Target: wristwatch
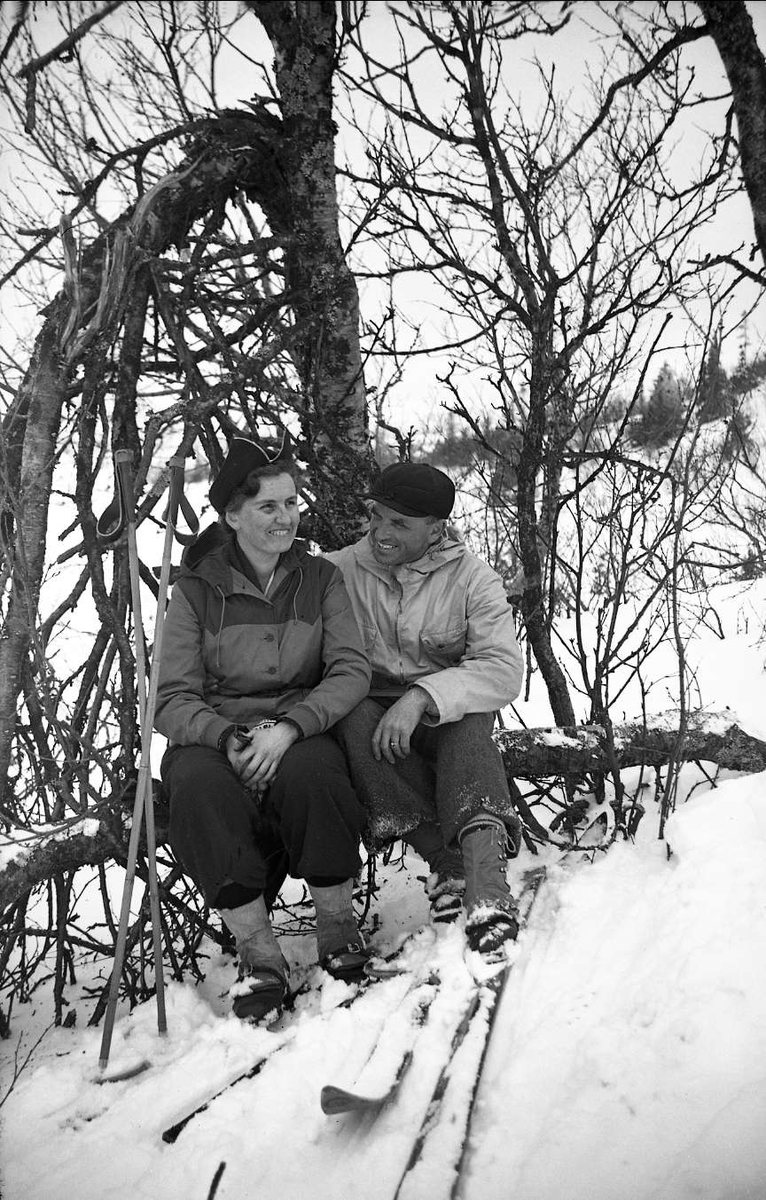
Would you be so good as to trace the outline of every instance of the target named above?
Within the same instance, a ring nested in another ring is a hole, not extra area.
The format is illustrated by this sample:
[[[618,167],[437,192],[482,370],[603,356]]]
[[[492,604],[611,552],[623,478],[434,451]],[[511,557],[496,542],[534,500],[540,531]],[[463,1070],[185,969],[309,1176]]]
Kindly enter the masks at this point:
[[[226,753],[226,744],[231,734],[237,731],[237,726],[234,724],[229,724],[223,731],[219,737],[216,744],[216,748],[219,752]]]
[[[237,724],[232,723],[225,728],[219,737],[215,747],[220,751],[225,754],[229,737],[236,732],[246,734],[250,731],[247,725]]]

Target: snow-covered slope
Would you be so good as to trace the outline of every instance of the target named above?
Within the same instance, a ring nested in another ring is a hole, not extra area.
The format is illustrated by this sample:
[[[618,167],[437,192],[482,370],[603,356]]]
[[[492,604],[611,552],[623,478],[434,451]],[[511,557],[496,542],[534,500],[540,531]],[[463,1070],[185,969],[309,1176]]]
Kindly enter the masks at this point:
[[[560,866],[551,850],[547,879],[520,942],[498,1015],[457,1196],[467,1200],[760,1200],[766,1193],[766,1025],[763,1020],[766,969],[766,777],[730,780],[707,794],[697,791],[667,825],[671,857],[646,818],[637,845],[618,843],[606,854],[571,856]],[[149,1060],[150,1068],[123,1082],[98,1083],[99,1030],[47,1029],[31,1064],[22,1070],[1,1113],[4,1200],[205,1198],[217,1174],[217,1199],[336,1200],[343,1196],[385,1200],[393,1197],[453,1030],[472,986],[459,927],[420,933],[408,954],[411,965],[437,968],[445,983],[432,1005],[396,1102],[376,1114],[323,1115],[318,1100],[323,1083],[353,1083],[407,982],[401,977],[377,983],[349,1007],[336,1007],[349,990],[312,969],[313,938],[292,936],[287,943],[296,978],[306,976],[317,985],[273,1031],[244,1026],[226,1014],[231,959],[213,957],[204,985],[171,983],[168,992],[168,1036],[158,1038],[152,1003],[118,1019],[108,1073]],[[419,860],[383,868],[376,944],[384,951],[427,919]],[[425,1157],[401,1197],[441,1200],[455,1184],[449,1164],[450,1122],[426,1144]],[[162,1130],[263,1054],[284,1045],[256,1076],[227,1091],[167,1146]],[[457,1061],[446,1112],[457,1111],[470,1086],[470,1040]],[[35,1033],[34,1008],[46,1009],[42,996],[21,1019],[23,1058]],[[509,868],[514,881],[535,861],[526,850]],[[14,1061],[6,1046],[4,1081],[10,1081]]]

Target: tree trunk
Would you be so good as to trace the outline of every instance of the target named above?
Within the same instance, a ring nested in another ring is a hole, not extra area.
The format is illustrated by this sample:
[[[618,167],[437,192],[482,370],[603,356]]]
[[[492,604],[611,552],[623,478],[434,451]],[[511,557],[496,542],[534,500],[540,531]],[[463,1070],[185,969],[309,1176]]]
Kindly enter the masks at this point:
[[[366,513],[360,498],[368,491],[371,465],[366,400],[359,336],[359,309],[356,282],[346,263],[340,239],[336,184],[332,84],[336,48],[334,0],[299,0],[295,3],[251,0],[249,4],[265,28],[275,50],[275,73],[281,100],[283,133],[277,153],[289,206],[289,235],[285,244],[286,277],[296,322],[294,357],[304,392],[306,432],[317,500],[316,524],[312,533],[325,549],[344,546],[361,534]],[[280,214],[267,213],[272,223]]]
[[[766,266],[766,62],[757,42],[752,19],[743,0],[698,0],[698,5],[704,16],[723,63],[731,87],[733,104],[737,122],[741,168],[752,211],[757,242]]]
[[[16,726],[17,704],[22,685],[23,669],[29,652],[33,631],[38,625],[38,605],[45,560],[49,502],[61,415],[68,376],[60,346],[60,323],[66,308],[57,301],[37,342],[30,366],[17,398],[16,411],[23,416],[23,438],[19,438],[20,451],[16,465],[18,482],[6,480],[4,501],[13,520],[7,522],[6,567],[10,577],[10,593],[0,641],[0,803],[7,808],[6,790]]]
[[[474,140],[486,176],[494,228],[500,252],[517,287],[516,315],[530,332],[530,365],[529,412],[522,431],[522,444],[518,468],[517,507],[519,551],[524,577],[521,612],[530,646],[546,687],[554,719],[560,725],[574,724],[575,719],[566,678],[556,658],[550,639],[550,616],[547,611],[541,555],[541,531],[537,508],[538,487],[544,464],[547,411],[554,395],[553,344],[556,283],[544,261],[538,264],[537,276],[523,259],[507,221],[507,195],[503,183],[518,195],[521,191],[506,160],[498,138],[491,104],[487,95],[482,54],[484,16],[471,5],[464,10],[454,9],[453,19],[460,38]],[[527,208],[524,218],[532,223],[532,212]],[[537,233],[540,246],[545,242]]]
[[[559,726],[575,725],[575,718],[566,678],[552,648],[544,587],[544,575],[540,552],[540,532],[536,505],[539,477],[542,467],[547,407],[550,396],[550,374],[543,366],[552,356],[547,345],[540,348],[533,362],[528,418],[523,433],[523,441],[518,468],[517,501],[519,552],[524,574],[524,587],[521,600],[521,610],[528,639],[545,684],[554,718]],[[547,330],[540,342],[549,342]]]

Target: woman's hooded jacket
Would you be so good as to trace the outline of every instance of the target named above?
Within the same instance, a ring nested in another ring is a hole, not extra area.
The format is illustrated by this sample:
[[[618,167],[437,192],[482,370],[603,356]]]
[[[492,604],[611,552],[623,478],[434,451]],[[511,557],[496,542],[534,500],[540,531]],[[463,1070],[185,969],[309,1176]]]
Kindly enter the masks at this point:
[[[215,746],[228,726],[283,716],[295,723],[307,737],[325,731],[367,696],[371,670],[341,573],[329,560],[309,554],[303,543],[295,543],[281,558],[267,596],[242,570],[234,538],[219,525],[209,527],[184,554],[180,573],[173,590],[165,621],[155,726],[173,744]]]

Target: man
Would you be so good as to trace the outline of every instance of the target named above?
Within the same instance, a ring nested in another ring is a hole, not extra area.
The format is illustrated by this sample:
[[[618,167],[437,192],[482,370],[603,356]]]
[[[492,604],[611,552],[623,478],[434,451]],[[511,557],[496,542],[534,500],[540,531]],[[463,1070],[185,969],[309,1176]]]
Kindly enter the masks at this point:
[[[336,732],[347,755],[352,782],[368,814],[369,837],[373,846],[401,836],[428,862],[432,873],[427,885],[434,920],[455,919],[463,892],[469,947],[491,956],[518,933],[517,911],[506,880],[507,853],[519,850],[520,824],[512,806],[501,756],[491,737],[495,711],[518,696],[524,671],[511,609],[500,577],[470,551],[447,525],[456,492],[450,477],[427,464],[398,463],[383,470],[373,486],[369,533],[354,545],[328,555],[341,569],[373,668],[370,696],[339,722]]]

